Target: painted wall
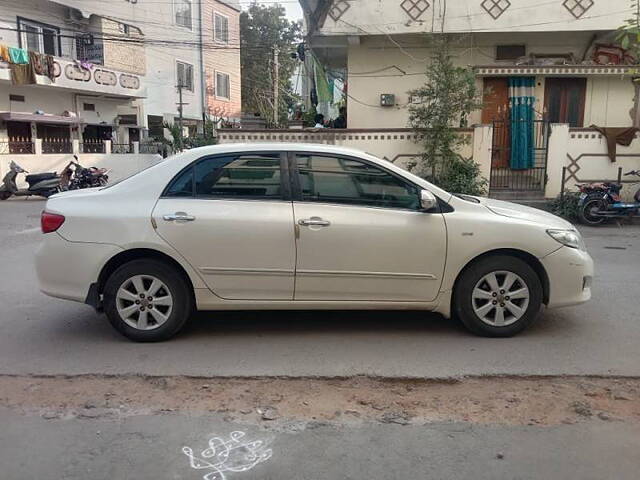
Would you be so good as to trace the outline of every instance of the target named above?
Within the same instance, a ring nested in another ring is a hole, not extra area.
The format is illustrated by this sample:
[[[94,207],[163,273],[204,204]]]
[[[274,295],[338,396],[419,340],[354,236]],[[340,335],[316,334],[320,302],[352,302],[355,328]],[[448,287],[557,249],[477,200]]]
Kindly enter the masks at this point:
[[[428,68],[431,52],[423,37],[406,35],[391,38],[380,36],[361,37],[360,43],[348,46],[348,83],[349,87],[348,114],[350,128],[393,128],[406,127],[408,123],[409,90],[422,86],[425,79],[424,73]],[[454,39],[452,53],[459,66],[480,65],[510,65],[514,63],[494,61],[496,44],[525,44],[529,53],[572,53],[580,59],[591,42],[593,32],[555,33],[526,33],[514,34],[492,33],[468,35]],[[629,111],[633,97],[633,88],[629,79],[616,76],[588,76],[584,124],[614,125],[619,126],[631,125]],[[536,110],[542,113],[544,104],[544,76],[536,77]],[[395,94],[397,104],[391,108],[379,106],[381,93]],[[480,114],[479,110],[469,117],[469,124],[480,123]],[[476,83],[478,91],[482,92],[482,78],[478,77]]]
[[[393,34],[404,33],[438,32],[503,31],[569,31],[614,29],[623,24],[630,11],[629,0],[589,0],[581,4],[593,4],[587,11],[575,10],[575,14],[583,13],[578,20],[563,4],[574,5],[574,1],[566,2],[562,0],[542,1],[520,0],[482,2],[478,0],[431,0],[426,3],[430,6],[421,14],[414,10],[413,17],[402,8],[403,2],[392,0],[340,1],[333,2],[340,5],[332,11],[334,17],[340,16],[337,22],[329,15],[321,29],[322,34],[329,35]],[[493,11],[493,17],[482,5],[497,3],[506,8],[501,15],[498,9]],[[300,0],[304,4],[316,4],[311,0]],[[346,9],[343,14],[339,16],[339,8]]]
[[[239,119],[241,111],[241,92],[240,43],[239,10],[216,0],[204,0],[203,13],[204,42],[214,46],[210,49],[205,49],[204,56],[206,73],[207,95],[207,110],[210,115],[227,118]],[[229,44],[224,44],[217,43],[214,38],[214,16],[216,12],[228,17],[229,33]],[[217,71],[229,74],[230,78],[230,99],[223,99],[215,96],[215,84]]]

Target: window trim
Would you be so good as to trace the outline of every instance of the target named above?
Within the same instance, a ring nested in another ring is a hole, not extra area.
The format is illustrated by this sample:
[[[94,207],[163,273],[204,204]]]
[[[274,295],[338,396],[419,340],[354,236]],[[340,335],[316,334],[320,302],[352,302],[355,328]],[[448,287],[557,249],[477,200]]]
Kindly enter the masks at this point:
[[[160,195],[160,199],[179,199],[184,200],[188,199],[204,201],[244,201],[267,202],[292,202],[291,183],[290,179],[289,164],[286,151],[249,151],[247,152],[231,152],[212,155],[208,155],[199,158],[189,164],[176,173],[167,184]],[[188,170],[192,170],[192,179],[195,180],[195,168],[197,164],[208,160],[217,158],[246,156],[247,155],[277,155],[280,159],[280,183],[281,193],[280,198],[248,198],[235,196],[233,197],[220,196],[216,197],[205,197],[196,195],[196,190],[195,181],[192,181],[192,196],[177,197],[168,195],[168,191],[175,181],[184,173]]]
[[[215,43],[226,45],[230,44],[230,31],[229,27],[230,23],[230,18],[229,16],[216,11],[213,11],[213,39]],[[226,19],[227,23],[226,36],[226,41],[218,40],[217,36],[216,23],[216,16],[218,16]]]
[[[217,100],[227,101],[231,101],[231,74],[220,70],[214,70],[215,81],[214,88],[214,95]],[[227,83],[228,84],[229,96],[227,97],[218,96],[217,91],[218,82],[218,78],[217,75],[219,74],[226,75],[228,80]]]
[[[189,31],[193,31],[194,18],[193,13],[193,0],[172,0],[172,4],[173,22],[174,25],[180,28],[186,29]],[[176,7],[178,2],[185,2],[189,2],[190,6],[191,19],[190,20],[190,26],[181,25],[177,21],[177,11]]]
[[[292,179],[292,197],[294,202],[309,204],[332,205],[345,207],[370,208],[399,211],[423,213],[425,212],[419,207],[415,209],[407,208],[378,206],[355,204],[311,201],[303,199],[299,170],[297,165],[296,156],[301,155],[312,155],[347,160],[358,161],[379,169],[399,180],[404,183],[418,189],[418,196],[420,191],[425,188],[388,169],[383,166],[376,163],[360,157],[348,155],[309,151],[288,151],[289,172]],[[429,213],[442,213],[440,209]]]
[[[182,89],[192,93],[195,92],[195,83],[196,85],[195,76],[195,68],[193,64],[183,60],[179,59],[175,59],[175,71],[176,89],[180,84],[180,80],[178,70],[178,64],[180,63],[184,65],[187,65],[191,67],[192,73],[191,77],[192,83],[191,88],[185,88]]]
[[[17,16],[18,42],[19,48],[27,49],[27,45],[24,45],[23,36],[27,33],[22,29],[23,25],[28,25],[41,28],[44,27],[55,31],[56,41],[55,40],[56,51],[52,56],[61,57],[62,55],[61,40],[60,33],[61,29],[57,26],[34,20],[29,19],[21,16]],[[43,42],[43,35],[39,33],[40,42]]]

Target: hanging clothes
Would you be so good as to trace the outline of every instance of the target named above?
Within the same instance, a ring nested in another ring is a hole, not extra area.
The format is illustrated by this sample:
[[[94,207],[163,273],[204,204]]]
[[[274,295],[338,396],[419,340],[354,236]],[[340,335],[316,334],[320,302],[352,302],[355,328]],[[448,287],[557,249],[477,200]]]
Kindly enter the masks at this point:
[[[9,47],[5,45],[0,44],[0,59],[8,63],[11,61],[9,51]]]
[[[319,102],[324,102],[328,103],[332,102],[333,98],[333,93],[330,89],[325,70],[321,64],[314,58],[314,69],[316,89],[317,94]]]
[[[37,75],[44,75],[45,71],[44,56],[38,52],[30,51],[28,52],[29,56],[30,64],[32,65],[34,70]]]
[[[8,47],[9,52],[10,62],[14,64],[29,64],[29,56],[27,50],[13,47]]]
[[[625,146],[629,146],[636,137],[637,132],[640,131],[638,128],[632,127],[600,127],[592,124],[590,128],[593,128],[603,135],[607,142],[608,155],[611,161],[612,162],[616,162],[617,150],[617,145]]]
[[[509,86],[510,123],[511,137],[510,167],[513,169],[526,169],[533,168],[535,161],[534,114],[534,93],[535,77],[509,77]]]
[[[45,70],[45,75],[49,78],[52,83],[55,83],[56,79],[55,64],[55,60],[53,56],[51,55],[46,55],[44,56]]]
[[[12,83],[14,85],[28,85],[36,83],[36,78],[35,71],[31,62],[26,64],[10,64],[10,68]]]

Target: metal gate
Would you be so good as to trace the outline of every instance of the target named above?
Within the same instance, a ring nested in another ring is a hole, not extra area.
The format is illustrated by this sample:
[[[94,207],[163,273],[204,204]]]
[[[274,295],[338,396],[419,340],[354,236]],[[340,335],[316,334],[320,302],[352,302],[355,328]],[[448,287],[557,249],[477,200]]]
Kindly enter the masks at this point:
[[[534,148],[534,163],[532,168],[522,169],[511,169],[511,133],[514,122],[506,118],[505,120],[497,120],[493,122],[492,156],[490,180],[490,190],[519,191],[544,191],[546,183],[546,173],[549,135],[550,131],[549,122],[545,120],[535,120],[527,122],[532,130],[532,137]]]

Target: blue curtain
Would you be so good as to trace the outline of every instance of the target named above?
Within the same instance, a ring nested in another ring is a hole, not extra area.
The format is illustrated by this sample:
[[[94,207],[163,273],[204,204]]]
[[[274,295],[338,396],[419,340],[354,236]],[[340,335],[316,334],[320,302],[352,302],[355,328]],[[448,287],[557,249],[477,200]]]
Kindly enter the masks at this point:
[[[534,77],[509,77],[509,89],[511,136],[511,148],[510,165],[512,169],[524,169],[533,168],[535,161],[534,122],[534,87],[535,81]]]

